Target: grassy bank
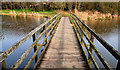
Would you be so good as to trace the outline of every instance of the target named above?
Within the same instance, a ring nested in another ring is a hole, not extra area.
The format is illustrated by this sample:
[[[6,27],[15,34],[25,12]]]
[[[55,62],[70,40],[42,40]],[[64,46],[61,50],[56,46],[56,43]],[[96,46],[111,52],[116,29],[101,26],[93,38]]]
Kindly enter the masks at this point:
[[[30,9],[23,9],[25,10],[21,9],[17,9],[9,10],[11,9],[6,10],[2,9],[4,10],[0,10],[0,15],[9,15],[12,13],[10,12],[15,12],[13,13],[12,14],[16,15],[14,14],[19,15],[21,14],[19,13],[24,13],[24,15],[28,15],[26,14],[30,15],[34,15],[36,12],[38,16],[39,13],[40,15],[41,16],[46,17],[50,16],[51,17],[55,15],[56,14],[57,14],[55,11],[51,10],[37,11],[33,11]]]

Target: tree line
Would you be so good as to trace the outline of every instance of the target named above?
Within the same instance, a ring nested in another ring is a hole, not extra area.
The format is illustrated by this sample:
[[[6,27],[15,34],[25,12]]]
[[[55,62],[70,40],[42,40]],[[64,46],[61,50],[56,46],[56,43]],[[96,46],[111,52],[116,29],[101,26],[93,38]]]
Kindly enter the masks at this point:
[[[118,7],[118,2],[3,2],[2,5],[2,9],[23,9],[24,12],[24,9],[29,9],[33,11],[37,11],[52,10],[60,10],[67,11],[72,10],[73,12],[75,8],[79,11],[87,11],[85,10],[92,11],[94,14],[94,11],[97,11],[102,13],[106,13],[117,14],[120,9]]]

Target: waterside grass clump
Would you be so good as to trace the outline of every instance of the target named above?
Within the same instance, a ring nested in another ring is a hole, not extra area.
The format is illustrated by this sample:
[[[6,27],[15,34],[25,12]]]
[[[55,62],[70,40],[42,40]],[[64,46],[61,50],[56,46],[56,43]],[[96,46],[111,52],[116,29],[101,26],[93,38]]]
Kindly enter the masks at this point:
[[[51,17],[55,15],[56,14],[58,14],[52,10],[48,10],[40,11],[33,11],[30,9],[23,9],[25,10],[21,9],[15,9],[11,10],[7,9],[9,10],[0,10],[0,15],[5,15],[18,16],[29,16],[42,17]]]

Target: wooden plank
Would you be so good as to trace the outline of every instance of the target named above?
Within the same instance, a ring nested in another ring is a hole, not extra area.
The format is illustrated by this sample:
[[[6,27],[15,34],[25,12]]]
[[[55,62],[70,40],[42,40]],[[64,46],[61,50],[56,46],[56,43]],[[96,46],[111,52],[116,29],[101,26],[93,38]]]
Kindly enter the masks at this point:
[[[80,40],[80,38],[83,39],[81,38],[83,37],[78,37],[81,36],[79,32],[78,34],[78,26],[75,26],[75,22],[74,24],[73,20],[71,16],[69,17],[73,27],[78,41],[80,46],[81,51],[82,49],[82,53],[83,53],[88,66],[88,69],[91,70],[92,70],[92,69],[91,65],[90,65],[86,54],[82,46],[80,45],[82,45],[81,42],[83,40]]]
[[[46,61],[43,61],[41,65],[41,68],[87,68],[86,64],[83,60],[83,62],[76,62],[70,61],[72,62],[60,61],[48,61],[50,62]]]
[[[92,59],[93,63],[94,64],[96,69],[98,70],[99,68],[98,65],[96,63],[92,55],[91,55],[91,52],[89,50],[84,40],[83,40],[82,34],[80,35],[80,33],[78,32],[78,35],[79,35],[78,37],[80,36],[81,40],[83,42],[86,49],[87,49],[88,53],[90,55],[90,57]],[[75,32],[78,31],[79,28],[78,27],[75,22],[73,26],[75,30]],[[87,58],[87,61],[88,61],[89,66],[90,66],[90,64]],[[80,47],[83,48],[83,47]],[[71,19],[72,20],[72,19]],[[81,42],[80,43],[81,43]],[[82,45],[81,45],[82,46]],[[87,57],[87,56],[86,57]],[[91,67],[90,67],[91,68]]]
[[[34,66],[34,68],[33,66],[34,70],[36,70],[37,66],[40,66],[38,65],[42,62],[40,62],[42,58],[46,52],[45,51],[47,50],[53,36],[58,25],[60,18],[61,20],[61,14],[60,17],[56,22],[58,24],[54,25],[56,24],[53,25],[51,31],[54,27],[54,29],[51,33],[50,31],[51,36],[49,40],[48,41],[48,42],[45,46],[45,47],[42,52],[40,56],[40,57],[37,62]]]
[[[47,62],[52,61],[57,61],[70,62],[80,62],[85,60],[83,59],[77,59],[79,60],[73,59],[49,59],[45,58],[41,61],[49,61]]]
[[[39,67],[37,68],[75,68],[73,67],[78,68],[87,68],[84,66],[87,66],[86,61],[84,59],[84,57],[83,57],[80,49],[79,48],[78,50],[79,46],[76,39],[74,32],[72,28],[72,25],[71,25],[68,17],[65,17],[61,18],[61,20],[58,26],[54,35],[53,39],[52,39],[47,51],[46,52],[46,53],[43,58],[44,61],[41,61],[41,63]],[[63,61],[62,62],[62,63],[59,62]],[[69,61],[64,61],[67,60]],[[79,62],[76,62],[77,61]]]

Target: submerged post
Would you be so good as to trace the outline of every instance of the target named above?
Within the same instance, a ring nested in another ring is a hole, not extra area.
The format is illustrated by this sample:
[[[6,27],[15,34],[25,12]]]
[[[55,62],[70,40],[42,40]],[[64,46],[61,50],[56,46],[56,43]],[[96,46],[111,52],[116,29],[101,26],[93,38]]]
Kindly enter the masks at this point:
[[[36,34],[33,34],[33,43],[36,39]],[[37,62],[38,56],[37,54],[35,58],[35,64]],[[34,52],[36,52],[37,48],[36,44],[34,47]]]

